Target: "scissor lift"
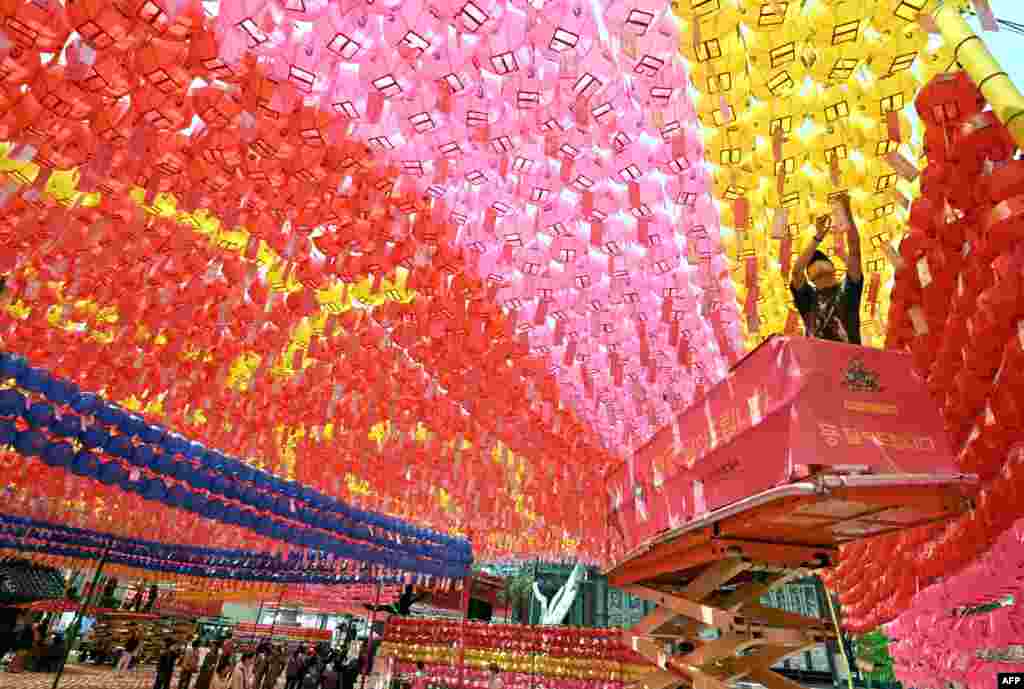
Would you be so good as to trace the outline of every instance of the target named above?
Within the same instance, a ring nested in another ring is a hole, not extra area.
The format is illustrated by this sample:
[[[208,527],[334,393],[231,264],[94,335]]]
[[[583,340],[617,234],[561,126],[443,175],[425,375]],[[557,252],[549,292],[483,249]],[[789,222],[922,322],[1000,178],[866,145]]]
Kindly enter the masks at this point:
[[[974,477],[958,475],[844,475],[833,472],[820,474],[743,499],[649,541],[608,572],[610,584],[658,605],[637,627],[623,633],[624,642],[659,667],[634,685],[637,689],[719,689],[741,679],[772,689],[797,689],[801,686],[769,668],[784,658],[836,637],[834,626],[828,619],[812,618],[764,606],[759,600],[772,589],[831,565],[840,544],[949,518],[967,509],[976,484]]]

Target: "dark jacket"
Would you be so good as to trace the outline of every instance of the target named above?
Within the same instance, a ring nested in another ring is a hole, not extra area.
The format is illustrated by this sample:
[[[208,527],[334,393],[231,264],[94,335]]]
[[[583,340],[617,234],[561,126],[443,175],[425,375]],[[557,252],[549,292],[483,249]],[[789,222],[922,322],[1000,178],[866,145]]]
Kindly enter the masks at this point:
[[[18,633],[16,647],[17,650],[28,650],[32,648],[34,644],[34,637],[32,627],[31,625],[24,625]]]
[[[322,689],[340,689],[340,675],[333,665],[330,665],[324,672],[322,676]]]
[[[359,676],[359,664],[358,660],[353,660],[344,666],[342,670],[341,679],[342,689],[353,689]]]
[[[220,658],[220,653],[218,648],[211,648],[206,655],[200,668],[199,674],[195,685],[195,689],[209,689],[212,679]]]
[[[161,675],[168,676],[172,675],[177,660],[178,654],[173,648],[166,649],[160,654],[157,665],[157,673]]]
[[[287,663],[286,677],[289,679],[293,679],[299,677],[302,673],[305,666],[305,656],[292,654]]]
[[[263,689],[272,689],[276,687],[277,681],[284,669],[286,664],[286,658],[282,653],[275,651],[271,656],[268,662],[266,673],[263,680]]]
[[[314,656],[306,665],[301,685],[302,689],[310,689],[314,688],[319,689],[321,685],[322,667],[318,658]]]

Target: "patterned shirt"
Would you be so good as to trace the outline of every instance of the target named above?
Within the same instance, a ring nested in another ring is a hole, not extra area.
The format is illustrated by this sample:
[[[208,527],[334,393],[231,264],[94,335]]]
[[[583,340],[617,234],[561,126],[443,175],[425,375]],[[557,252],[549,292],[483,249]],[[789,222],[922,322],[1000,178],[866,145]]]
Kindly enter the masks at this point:
[[[846,276],[839,285],[819,290],[815,289],[809,282],[796,289],[791,288],[794,302],[804,321],[806,336],[815,338],[861,345],[860,326],[860,306],[864,280],[855,283]]]

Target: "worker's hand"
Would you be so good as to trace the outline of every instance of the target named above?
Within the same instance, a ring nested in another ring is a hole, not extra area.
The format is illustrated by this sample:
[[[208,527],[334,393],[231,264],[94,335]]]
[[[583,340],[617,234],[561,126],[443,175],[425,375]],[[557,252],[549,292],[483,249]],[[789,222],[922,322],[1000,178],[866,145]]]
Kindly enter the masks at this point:
[[[815,223],[815,237],[819,242],[823,240],[829,231],[830,227],[829,216],[817,216]]]
[[[843,228],[847,228],[852,221],[852,209],[849,195],[846,192],[833,196],[830,201],[832,207],[834,222]]]

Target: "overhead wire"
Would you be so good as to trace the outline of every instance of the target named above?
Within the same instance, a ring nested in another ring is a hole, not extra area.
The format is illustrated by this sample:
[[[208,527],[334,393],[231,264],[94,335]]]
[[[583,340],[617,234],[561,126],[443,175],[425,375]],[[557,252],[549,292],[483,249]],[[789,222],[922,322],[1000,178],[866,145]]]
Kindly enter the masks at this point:
[[[1024,35],[1024,23],[1003,19],[997,17],[995,20],[998,25],[1015,33]],[[978,13],[974,10],[964,10],[965,14],[975,17],[978,17]]]

